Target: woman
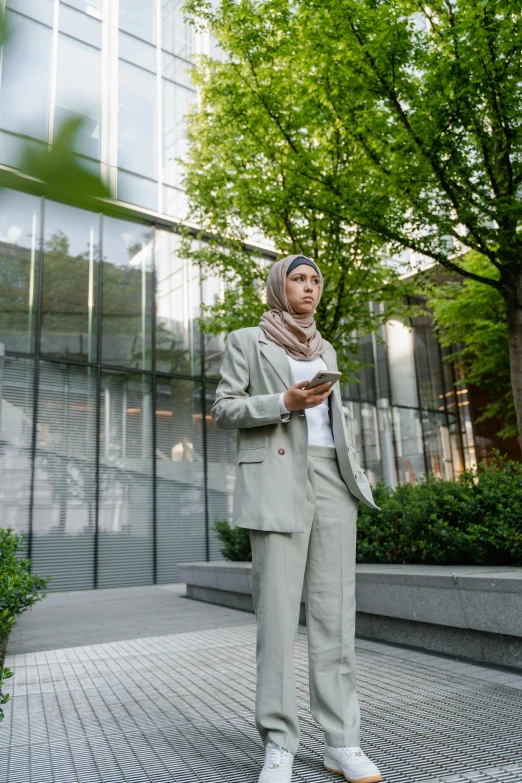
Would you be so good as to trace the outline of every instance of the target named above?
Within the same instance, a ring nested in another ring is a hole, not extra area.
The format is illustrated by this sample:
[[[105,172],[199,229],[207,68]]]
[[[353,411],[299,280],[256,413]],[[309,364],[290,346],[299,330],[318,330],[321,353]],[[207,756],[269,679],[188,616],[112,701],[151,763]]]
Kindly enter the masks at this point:
[[[232,524],[249,529],[252,552],[252,586],[257,625],[257,664],[256,723],[265,747],[265,761],[258,783],[290,783],[299,738],[293,657],[302,591],[304,585],[309,657],[310,704],[312,715],[325,731],[324,766],[356,783],[372,783],[382,779],[378,769],[359,748],[359,705],[356,691],[354,643],[356,518],[360,500],[377,509],[365,473],[356,462],[343,415],[339,385],[326,383],[306,390],[306,383],[320,370],[337,370],[335,349],[318,333],[313,315],[322,295],[323,277],[316,263],[303,256],[288,256],[273,265],[267,281],[268,310],[257,327],[239,329],[228,334],[212,416],[218,427],[237,430],[237,465]]]

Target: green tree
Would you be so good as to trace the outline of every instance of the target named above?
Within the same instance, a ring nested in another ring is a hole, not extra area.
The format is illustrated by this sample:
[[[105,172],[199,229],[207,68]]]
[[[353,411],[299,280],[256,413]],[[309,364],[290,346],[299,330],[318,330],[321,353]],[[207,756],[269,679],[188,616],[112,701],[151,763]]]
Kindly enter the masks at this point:
[[[377,271],[381,263],[381,241],[391,254],[407,250],[500,293],[506,317],[512,389],[520,442],[522,438],[522,238],[520,234],[522,167],[521,162],[522,26],[519,4],[470,0],[466,3],[438,0],[427,5],[417,0],[309,0],[305,3],[285,0],[224,0],[216,11],[205,0],[190,0],[186,7],[208,24],[226,54],[224,61],[203,61],[199,73],[202,103],[191,118],[187,190],[205,226],[234,236],[247,226],[257,226],[283,250],[294,248],[340,264],[339,276],[331,285],[350,288],[351,302],[361,301],[362,292],[384,284]],[[488,261],[485,270],[477,274],[458,259],[472,249]],[[324,231],[326,225],[337,227],[341,244],[330,241],[336,230]],[[359,283],[351,289],[351,273]]]
[[[320,262],[326,284],[316,317],[321,329],[339,350],[340,369],[353,367],[348,355],[356,350],[355,328],[364,333],[373,332],[392,310],[397,314],[410,312],[403,303],[404,287],[397,264],[387,263],[388,248],[376,233],[365,230],[335,209],[319,178],[323,176],[335,178],[346,167],[340,134],[326,119],[310,89],[312,79],[294,72],[295,47],[290,35],[279,47],[277,30],[273,37],[263,26],[268,7],[241,3],[237,6],[225,3],[222,14],[211,24],[232,61],[225,63],[202,57],[196,79],[201,90],[201,105],[189,115],[190,158],[186,166],[185,186],[191,201],[193,218],[209,234],[222,238],[201,248],[191,249],[188,254],[224,277],[226,288],[223,300],[204,310],[203,329],[214,333],[257,323],[266,306],[261,293],[269,268],[248,247],[249,238],[261,232],[282,254],[303,253]],[[272,96],[288,120],[290,130],[286,131],[263,96]],[[298,162],[302,155],[299,144],[318,175],[303,176]],[[198,3],[192,3],[192,11],[211,17]],[[290,13],[281,12],[290,28],[293,23]],[[287,133],[299,138],[297,147]]]
[[[465,375],[459,383],[477,385],[489,392],[490,400],[481,411],[477,421],[493,418],[501,420],[503,425],[498,434],[502,438],[517,437],[517,426],[510,377],[509,348],[505,309],[499,290],[467,278],[449,280],[443,284],[433,280],[426,285],[429,307],[433,315],[438,338],[442,345],[452,349],[459,345],[457,352],[453,350],[444,357],[449,361],[459,360]],[[488,272],[488,260],[472,251],[459,261],[469,270],[480,275]]]

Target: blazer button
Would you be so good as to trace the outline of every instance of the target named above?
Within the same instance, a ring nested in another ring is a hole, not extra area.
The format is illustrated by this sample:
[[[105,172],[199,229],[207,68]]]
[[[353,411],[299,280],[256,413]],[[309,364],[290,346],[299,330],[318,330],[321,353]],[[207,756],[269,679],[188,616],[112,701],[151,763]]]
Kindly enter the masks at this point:
[[[280,448],[279,450],[278,448],[278,454],[283,455],[285,454],[285,450],[284,448]]]

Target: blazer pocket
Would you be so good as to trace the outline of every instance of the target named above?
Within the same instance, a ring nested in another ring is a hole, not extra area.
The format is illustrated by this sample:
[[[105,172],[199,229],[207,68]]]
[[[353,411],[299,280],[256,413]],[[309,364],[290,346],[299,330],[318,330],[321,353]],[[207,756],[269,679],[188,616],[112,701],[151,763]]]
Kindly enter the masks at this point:
[[[264,460],[266,452],[266,447],[261,448],[246,448],[239,451],[238,459],[238,463],[253,462],[261,462]]]

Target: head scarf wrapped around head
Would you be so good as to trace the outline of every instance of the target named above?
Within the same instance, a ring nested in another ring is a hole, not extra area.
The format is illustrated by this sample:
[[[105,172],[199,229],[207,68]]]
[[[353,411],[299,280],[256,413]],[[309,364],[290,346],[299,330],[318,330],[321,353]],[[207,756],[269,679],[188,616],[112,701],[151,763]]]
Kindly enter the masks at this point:
[[[263,314],[259,326],[264,330],[267,337],[284,348],[287,354],[296,360],[309,361],[322,354],[326,347],[320,333],[316,328],[313,313],[298,313],[291,307],[286,294],[286,281],[288,270],[296,259],[302,259],[312,265],[317,271],[320,281],[320,289],[316,307],[321,298],[323,286],[323,278],[321,272],[314,262],[304,256],[292,255],[277,261],[270,271],[267,282],[267,299],[270,310]]]

